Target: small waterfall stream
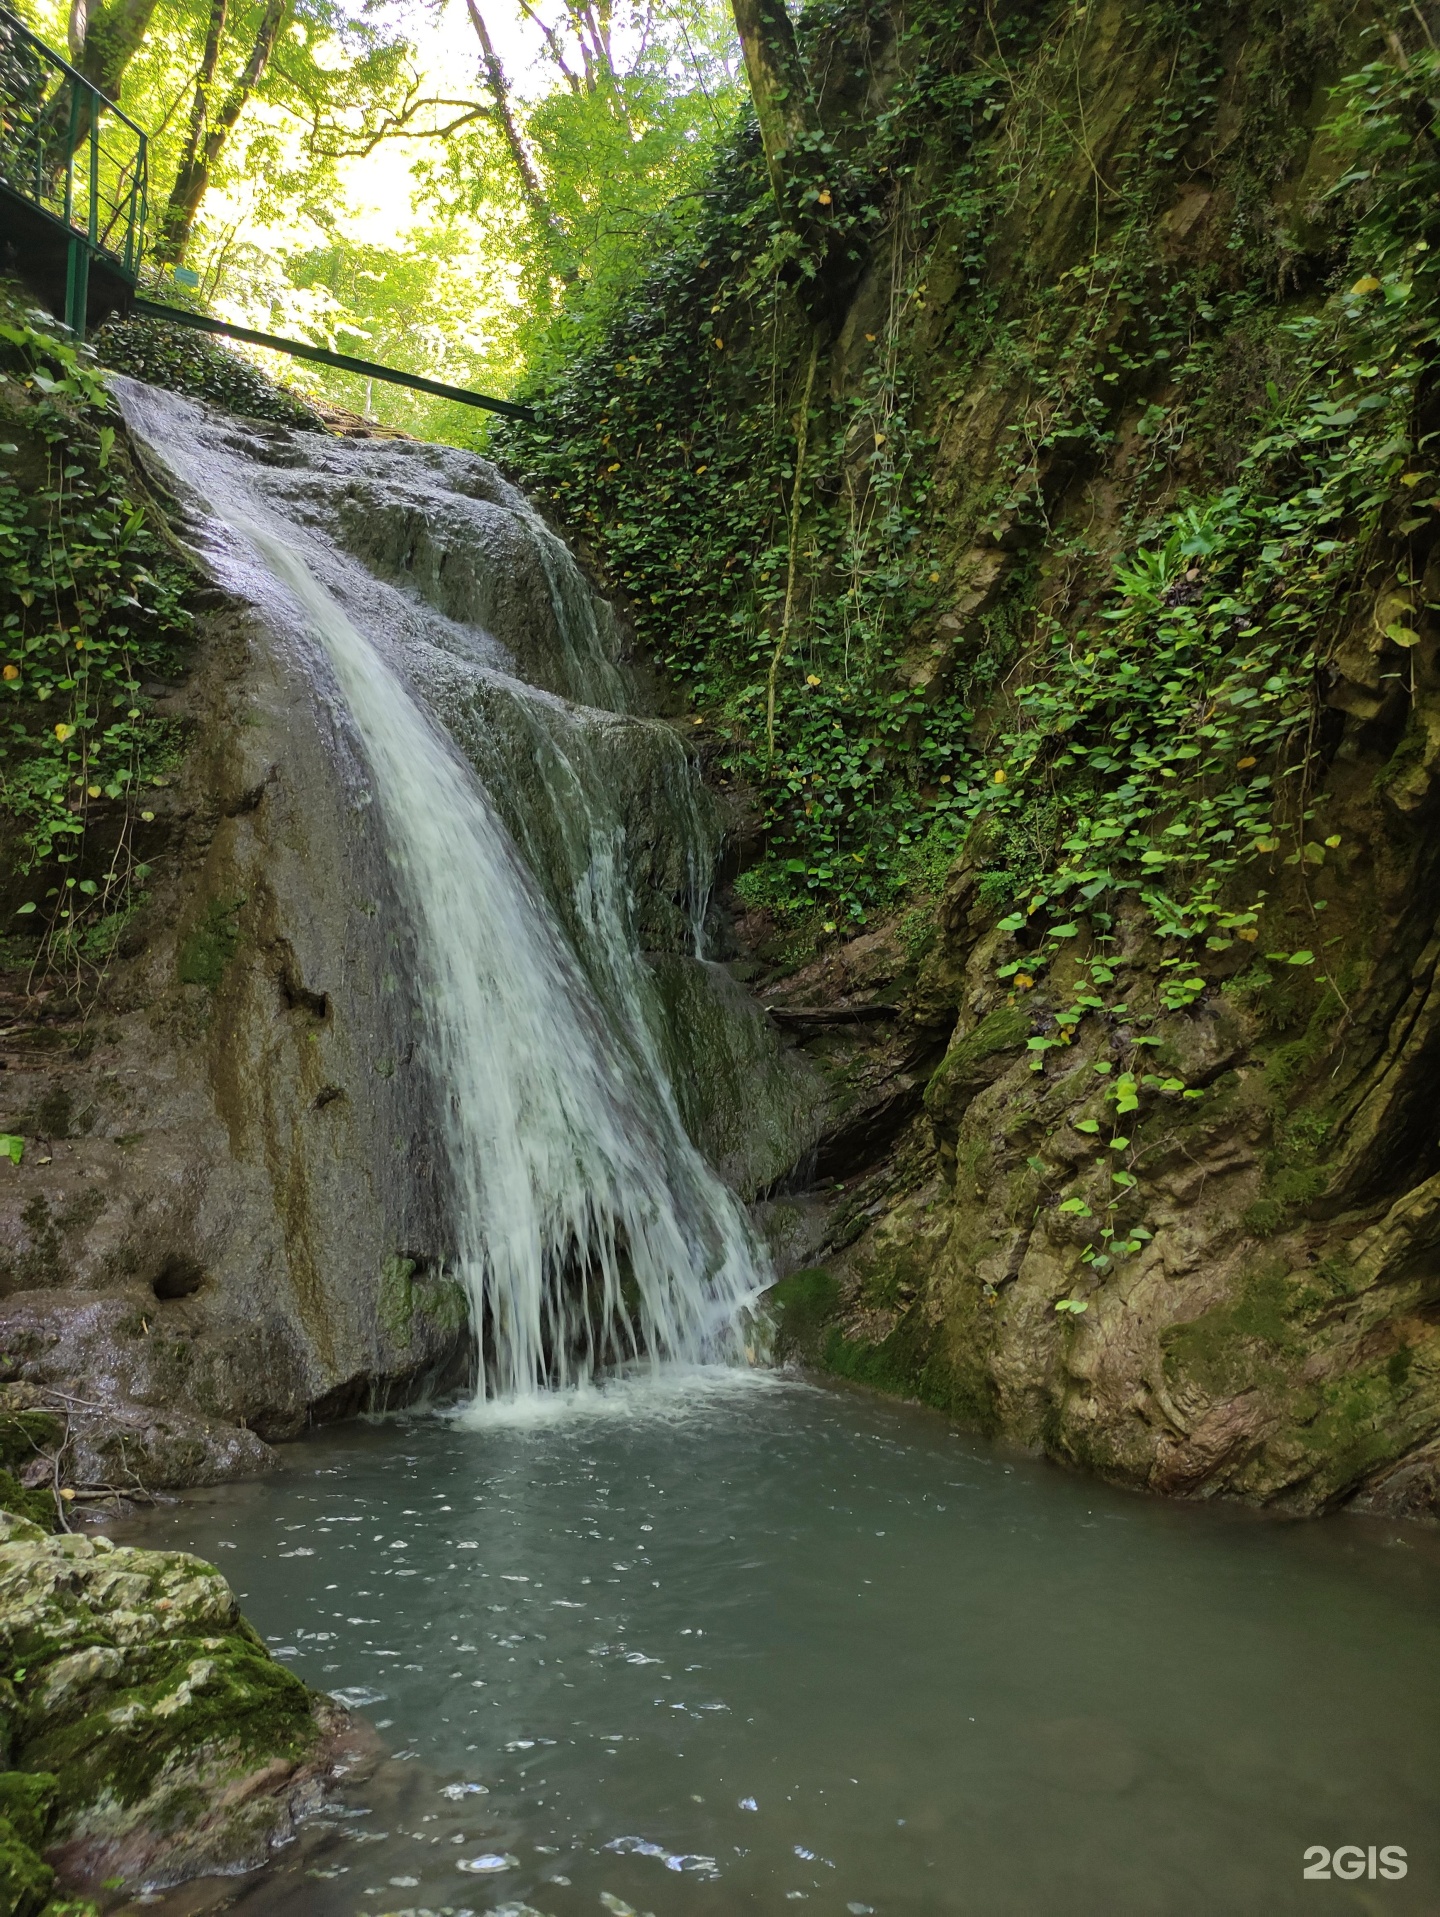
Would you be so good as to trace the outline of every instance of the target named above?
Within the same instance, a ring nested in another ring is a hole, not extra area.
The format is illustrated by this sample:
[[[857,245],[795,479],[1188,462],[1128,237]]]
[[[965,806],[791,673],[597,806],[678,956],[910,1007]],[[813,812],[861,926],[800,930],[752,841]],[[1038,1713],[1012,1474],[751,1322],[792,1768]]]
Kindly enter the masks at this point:
[[[412,988],[443,1112],[453,1216],[450,1264],[467,1292],[480,1354],[480,1397],[525,1402],[645,1355],[652,1363],[738,1357],[745,1309],[765,1281],[764,1259],[743,1209],[686,1133],[665,1062],[658,1005],[641,938],[698,950],[716,841],[683,746],[668,726],[631,715],[607,617],[564,547],[486,461],[442,448],[340,441],[249,426],[132,381],[115,381],[128,426],[188,515],[192,540],[223,587],[255,607],[278,643],[318,645],[317,695],[341,700],[363,758],[419,968]]]

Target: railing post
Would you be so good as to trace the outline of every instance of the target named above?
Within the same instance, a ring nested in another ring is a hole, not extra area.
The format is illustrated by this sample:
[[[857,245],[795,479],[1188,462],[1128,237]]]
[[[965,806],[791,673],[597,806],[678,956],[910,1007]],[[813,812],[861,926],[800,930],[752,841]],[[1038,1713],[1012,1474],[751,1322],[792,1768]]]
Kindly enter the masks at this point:
[[[66,295],[66,322],[77,341],[84,338],[87,316],[90,249],[86,239],[72,233],[67,250]]]
[[[133,255],[130,261],[130,269],[138,279],[142,258],[144,231],[148,215],[148,137],[141,131],[138,136],[137,175],[139,197],[138,208],[138,220],[134,226]]]
[[[89,153],[90,157],[89,204],[87,227],[89,240],[93,246],[98,241],[98,216],[100,183],[99,168],[99,125],[101,96],[92,89],[90,97]]]
[[[74,185],[74,161],[79,103],[79,90],[73,77],[69,83],[70,96],[66,148],[66,171],[64,197],[64,219],[67,227],[73,225]]]

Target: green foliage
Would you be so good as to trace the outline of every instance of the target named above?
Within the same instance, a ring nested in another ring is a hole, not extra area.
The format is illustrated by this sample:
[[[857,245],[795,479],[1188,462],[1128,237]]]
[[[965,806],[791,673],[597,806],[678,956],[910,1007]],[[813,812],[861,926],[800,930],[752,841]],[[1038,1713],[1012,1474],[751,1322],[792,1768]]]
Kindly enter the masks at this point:
[[[1129,149],[1116,207],[1060,278],[1009,289],[993,278],[1016,207],[1043,223],[1043,190],[1077,152],[1054,104],[1084,65],[1073,34],[1018,8],[996,22],[997,57],[975,66],[969,7],[923,7],[908,23],[901,79],[885,107],[835,161],[851,235],[884,223],[889,305],[843,386],[798,413],[811,316],[792,296],[798,242],[776,213],[748,124],[720,163],[696,230],[653,268],[602,344],[542,383],[542,427],[504,429],[504,449],[598,552],[646,641],[726,739],[724,774],[760,795],[767,849],[746,896],[773,909],[857,922],[907,888],[917,847],[932,871],[966,847],[983,869],[982,899],[1019,912],[1031,980],[1084,921],[1103,937],[1125,894],[1141,901],[1160,935],[1181,942],[1164,1003],[1183,1008],[1204,986],[1189,954],[1253,935],[1273,861],[1317,869],[1327,856],[1311,776],[1317,678],[1356,592],[1370,541],[1416,502],[1409,461],[1424,354],[1417,349],[1415,269],[1386,241],[1384,208],[1418,193],[1394,117],[1425,91],[1391,64],[1370,68],[1335,136],[1364,154],[1368,202],[1352,255],[1391,274],[1372,294],[1342,294],[1281,321],[1286,377],[1259,390],[1229,479],[1145,518],[1144,501],[1187,435],[1230,401],[1230,352],[1274,303],[1252,199],[1237,216],[1234,266],[1175,269],[1155,236],[1180,147],[1215,119],[1227,10],[1179,6],[1153,27],[1184,42]],[[1036,572],[1021,558],[1000,600],[968,621],[962,646],[929,637],[950,596],[956,530],[1003,533],[1091,575],[1105,566],[1081,534],[1050,526],[1039,487],[1045,468],[1112,456],[1128,394],[1165,393],[1137,411],[1136,539],[1097,598],[1036,602]],[[933,276],[974,288],[951,325],[943,386],[960,394],[982,357],[1029,398],[992,473],[970,498],[935,494],[934,391],[916,356]],[[1269,48],[1281,84],[1300,87],[1317,46],[1292,22]],[[840,8],[810,17],[813,58],[850,56],[855,18]],[[1246,125],[1246,166],[1272,160],[1259,115]],[[771,652],[777,656],[773,753],[763,735]],[[1357,192],[1352,179],[1335,200],[1338,225]]]
[[[147,789],[167,784],[176,748],[171,726],[155,718],[145,685],[179,672],[190,621],[182,603],[190,578],[156,535],[119,451],[104,385],[84,356],[24,318],[0,324],[0,428],[13,436],[0,444],[0,604],[4,660],[0,692],[7,717],[0,731],[0,800],[22,827],[21,868],[57,878],[21,914],[39,913],[53,957],[102,960],[129,905],[132,886],[147,875],[134,850]]]
[[[584,536],[597,542],[641,634],[729,741],[724,774],[759,788],[771,850],[759,899],[790,911],[815,903],[854,920],[898,890],[900,861],[925,843],[929,820],[914,781],[938,791],[973,715],[957,690],[937,709],[921,689],[895,683],[908,626],[939,599],[917,548],[924,446],[901,411],[908,395],[885,368],[843,407],[812,406],[799,563],[806,614],[776,676],[774,757],[766,749],[767,670],[780,630],[791,568],[788,527],[797,427],[783,383],[754,364],[768,337],[778,355],[794,333],[775,276],[784,233],[770,200],[752,128],[745,126],[723,159],[694,235],[657,266],[603,347],[574,361],[543,390],[544,426],[503,433],[503,450]],[[864,486],[815,504],[810,476],[820,474],[825,492],[852,444],[874,445],[877,455]]]

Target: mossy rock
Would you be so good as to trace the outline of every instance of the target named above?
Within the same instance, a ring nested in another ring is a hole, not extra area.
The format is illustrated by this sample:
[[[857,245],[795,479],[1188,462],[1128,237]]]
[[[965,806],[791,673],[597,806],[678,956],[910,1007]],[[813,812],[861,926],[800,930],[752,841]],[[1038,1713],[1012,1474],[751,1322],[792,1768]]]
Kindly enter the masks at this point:
[[[41,1856],[51,1819],[56,1791],[56,1779],[42,1773],[0,1772],[0,1911],[7,1917],[39,1917],[50,1902],[56,1873]]]
[[[990,1013],[970,1034],[952,1045],[925,1088],[925,1106],[939,1129],[954,1132],[972,1098],[1006,1071],[1010,1055],[1024,1051],[1033,1027],[1029,1014],[1017,1007],[1003,1006]]]
[[[188,1555],[114,1547],[107,1539],[45,1534],[19,1518],[0,1518],[0,1696],[9,1730],[9,1761],[48,1781],[54,1801],[46,1848],[65,1871],[86,1882],[118,1875],[128,1883],[154,1872],[249,1869],[264,1861],[275,1838],[288,1834],[288,1811],[277,1793],[320,1749],[322,1727],[315,1700],[300,1679],[272,1658],[240,1614],[232,1591],[214,1568]]]
[[[804,1361],[811,1361],[826,1328],[838,1314],[841,1301],[841,1289],[838,1280],[824,1268],[813,1268],[794,1273],[781,1280],[767,1292],[765,1300],[775,1320],[775,1354],[777,1359],[798,1358]]]

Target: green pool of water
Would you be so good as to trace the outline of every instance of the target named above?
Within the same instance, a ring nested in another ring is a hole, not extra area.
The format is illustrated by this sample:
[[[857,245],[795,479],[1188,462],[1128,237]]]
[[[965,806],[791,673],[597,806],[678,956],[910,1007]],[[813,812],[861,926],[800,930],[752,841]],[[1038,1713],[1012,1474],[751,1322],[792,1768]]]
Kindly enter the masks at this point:
[[[247,1911],[329,1917],[388,1912],[781,1913],[1062,1917],[1124,1913],[1421,1912],[1440,1908],[1440,1537],[1346,1517],[1302,1525],[1124,1495],[953,1432],[927,1414],[767,1375],[698,1375],[663,1387],[629,1386],[543,1423],[462,1426],[433,1419],[337,1429],[288,1450],[284,1471],[263,1482],[194,1494],[127,1529],[129,1541],[193,1549],[225,1570],[270,1646],[312,1685],[350,1700],[379,1726],[396,1761],[296,1848],[279,1874],[227,1893]],[[1404,1880],[1304,1881],[1303,1852],[1313,1846],[1403,1847]]]

